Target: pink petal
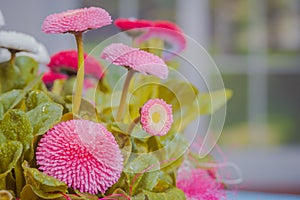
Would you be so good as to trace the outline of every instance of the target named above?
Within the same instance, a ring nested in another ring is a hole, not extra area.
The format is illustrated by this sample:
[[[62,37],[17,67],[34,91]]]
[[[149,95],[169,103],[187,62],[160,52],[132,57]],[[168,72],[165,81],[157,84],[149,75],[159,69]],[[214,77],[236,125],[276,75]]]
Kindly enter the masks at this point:
[[[120,149],[113,136],[105,127],[100,124],[85,120],[72,120],[70,121],[63,122],[55,126],[46,133],[39,142],[36,154],[36,158],[39,169],[63,182],[67,183],[69,187],[80,190],[80,192],[87,192],[92,194],[103,193],[110,187],[117,182],[123,169],[123,158]]]
[[[90,29],[94,29],[102,27],[111,24],[112,20],[108,12],[101,8],[93,7],[88,8],[84,8],[73,10],[69,10],[65,12],[53,14],[48,16],[45,20],[42,26],[43,32],[48,33],[55,33],[78,32],[82,32]]]
[[[169,29],[165,28],[159,28],[153,27],[148,29],[148,31],[143,34],[136,39],[135,42],[139,45],[144,42],[151,39],[156,38],[158,38],[162,40],[166,43],[167,43],[168,48],[164,51],[163,52],[162,57],[165,61],[169,60],[176,55],[184,50],[186,46],[186,40],[183,34],[183,33]]]
[[[162,136],[167,134],[170,129],[173,122],[172,107],[171,105],[167,104],[164,100],[160,99],[151,99],[145,103],[141,109],[140,114],[141,120],[140,120],[142,127],[148,134],[153,135]],[[160,108],[155,112],[160,112],[160,117],[164,116],[164,119],[160,119],[160,121],[156,123],[152,121],[152,109],[156,109],[154,107]]]
[[[142,50],[140,50],[137,48],[133,48],[120,43],[116,43],[110,45],[103,50],[101,57],[102,58],[106,60],[111,62],[116,65],[123,66],[130,68],[134,70],[142,73],[156,76],[162,79],[166,79],[168,76],[168,68],[167,66],[162,59],[155,55]]]

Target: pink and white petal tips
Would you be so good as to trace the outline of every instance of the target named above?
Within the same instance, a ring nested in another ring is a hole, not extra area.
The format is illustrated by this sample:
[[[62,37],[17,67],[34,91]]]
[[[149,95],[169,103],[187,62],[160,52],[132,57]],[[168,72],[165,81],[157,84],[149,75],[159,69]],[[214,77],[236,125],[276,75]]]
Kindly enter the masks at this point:
[[[61,51],[51,56],[50,63],[49,61],[48,66],[52,71],[59,72],[65,70],[69,70],[75,72],[77,72],[78,66],[78,54],[76,50],[64,50],[66,51]],[[104,74],[102,65],[93,57],[89,55],[85,54],[84,53],[85,70],[85,74],[95,78],[97,79],[101,79],[102,78]]]
[[[167,134],[170,129],[173,122],[172,107],[171,105],[167,104],[164,100],[160,99],[151,99],[144,104],[140,111],[140,121],[143,129],[149,134],[153,136],[162,136]]]
[[[113,136],[103,125],[85,120],[70,120],[56,125],[45,134],[44,134],[37,147],[36,158],[39,169],[45,173],[56,178],[61,181],[67,183],[69,187],[77,189],[81,192],[87,192],[91,194],[103,193],[110,187],[117,182],[123,169],[123,158],[120,149]]]
[[[186,45],[186,40],[182,32],[176,31],[171,29],[156,27],[152,27],[148,29],[148,31],[143,34],[137,38],[136,38],[135,42],[139,45],[144,42],[151,39],[156,38],[163,40],[167,45],[165,46],[167,46],[166,50],[163,51],[162,58],[167,61],[169,60],[185,49]]]
[[[198,168],[196,169],[186,169],[182,167],[178,170],[178,173],[176,183],[177,187],[182,190],[185,194],[187,200],[203,200],[207,199],[212,200],[219,200],[224,199],[226,195],[223,184],[217,181],[216,178],[211,175],[208,170]]]
[[[130,47],[126,45],[120,43],[116,43],[108,46],[102,51],[101,58],[102,58],[116,65],[127,67],[141,73],[156,76],[162,79],[166,79],[168,76],[168,67],[162,59],[155,55],[139,49]]]
[[[43,32],[48,33],[63,33],[72,32],[70,33],[78,32],[82,32],[91,29],[95,29],[111,24],[112,20],[108,12],[101,8],[93,7],[88,8],[84,8],[73,10],[69,10],[65,12],[53,14],[46,17],[42,26]]]

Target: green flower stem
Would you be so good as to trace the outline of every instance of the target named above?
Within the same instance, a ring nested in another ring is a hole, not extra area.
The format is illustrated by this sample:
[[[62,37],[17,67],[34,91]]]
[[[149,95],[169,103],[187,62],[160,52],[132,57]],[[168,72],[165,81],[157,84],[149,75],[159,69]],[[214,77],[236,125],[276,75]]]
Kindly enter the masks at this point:
[[[127,76],[124,84],[122,93],[121,97],[118,111],[116,119],[117,122],[121,121],[122,117],[123,119],[124,113],[124,112],[126,104],[126,100],[127,96],[130,83],[131,80],[134,74],[134,70],[130,70],[132,69],[128,70]]]
[[[135,127],[140,121],[140,116],[138,116],[138,117],[134,119],[132,123],[130,125],[128,129],[128,134],[130,135]]]
[[[5,176],[1,178],[0,181],[0,188],[6,189],[6,176]]]
[[[16,187],[16,191],[17,197],[20,197],[20,194],[24,185],[25,181],[23,173],[23,170],[21,164],[21,159],[19,159],[14,169],[15,173]]]
[[[82,32],[77,32],[79,33],[75,33],[75,36],[77,45],[78,57],[78,67],[76,83],[76,88],[74,96],[73,107],[73,112],[76,116],[79,112],[83,88],[84,80],[84,49],[82,37]]]
[[[9,62],[11,66],[14,66],[15,65],[16,51],[10,50],[11,57]]]

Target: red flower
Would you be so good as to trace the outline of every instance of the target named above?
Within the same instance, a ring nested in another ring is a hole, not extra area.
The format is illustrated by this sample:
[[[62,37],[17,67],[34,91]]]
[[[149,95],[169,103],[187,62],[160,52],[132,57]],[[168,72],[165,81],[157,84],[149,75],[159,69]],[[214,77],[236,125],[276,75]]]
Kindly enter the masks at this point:
[[[69,70],[75,72],[77,72],[78,66],[78,56],[77,51],[73,50],[67,50],[65,51],[61,51],[57,53],[52,56],[48,66],[51,70],[56,72],[60,72],[64,70]],[[103,75],[103,71],[102,67],[98,61],[93,57],[89,55],[85,54],[84,56],[85,60],[85,74],[93,77],[99,79],[101,79]]]
[[[54,84],[52,83],[56,80],[64,80],[68,78],[68,76],[64,74],[58,73],[51,71],[49,71],[45,73],[44,74],[42,78],[43,82],[46,84]]]
[[[133,18],[128,18],[130,19],[124,18],[120,18],[115,20],[114,24],[123,31],[126,31],[132,29],[139,28],[152,27],[154,25],[153,21],[149,20],[145,20],[141,19],[141,20]]]

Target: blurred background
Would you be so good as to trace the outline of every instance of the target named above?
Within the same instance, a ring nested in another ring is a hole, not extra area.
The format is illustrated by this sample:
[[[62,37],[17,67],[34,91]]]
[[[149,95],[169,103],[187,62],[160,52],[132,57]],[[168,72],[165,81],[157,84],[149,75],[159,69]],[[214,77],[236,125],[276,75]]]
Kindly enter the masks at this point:
[[[47,35],[41,32],[41,25],[46,16],[52,13],[85,6],[99,6],[104,8],[111,14],[113,19],[120,17],[131,17],[155,20],[163,19],[177,22],[184,32],[205,47],[212,57],[222,74],[224,81],[225,87],[234,90],[234,95],[227,108],[227,116],[223,133],[218,141],[228,160],[237,164],[242,171],[244,182],[237,187],[242,190],[300,194],[300,60],[300,0],[294,0],[173,0],[153,0],[149,1],[139,0],[87,0],[83,1],[43,0],[1,0],[0,6],[6,21],[6,25],[3,29],[20,31],[34,35],[41,42],[47,45],[50,54],[63,49],[75,48],[75,44],[71,35]],[[115,26],[107,26],[98,30],[90,31],[85,35],[86,49],[90,50],[99,42],[120,31]],[[212,82],[215,77],[212,73]]]

